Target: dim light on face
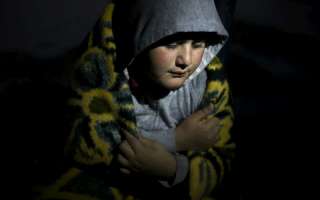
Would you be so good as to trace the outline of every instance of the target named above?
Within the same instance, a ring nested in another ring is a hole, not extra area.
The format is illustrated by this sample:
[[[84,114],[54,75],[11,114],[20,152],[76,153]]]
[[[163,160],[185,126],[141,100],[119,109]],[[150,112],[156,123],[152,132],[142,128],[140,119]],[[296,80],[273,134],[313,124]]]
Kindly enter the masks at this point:
[[[175,90],[181,87],[188,78],[197,68],[200,65],[204,51],[206,45],[204,41],[188,40],[180,41],[158,46],[149,50],[148,55],[149,65],[147,68],[147,75],[149,79],[154,81],[155,83],[164,88],[170,90]]]

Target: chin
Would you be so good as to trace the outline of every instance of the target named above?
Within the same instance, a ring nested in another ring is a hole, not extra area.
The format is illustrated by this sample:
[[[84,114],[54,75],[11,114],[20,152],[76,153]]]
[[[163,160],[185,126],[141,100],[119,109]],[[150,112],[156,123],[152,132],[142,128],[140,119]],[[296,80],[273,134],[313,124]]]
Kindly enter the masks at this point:
[[[173,91],[178,89],[182,86],[169,86],[165,87],[167,90]]]
[[[182,87],[184,83],[185,80],[173,80],[171,81],[167,82],[169,83],[163,83],[162,86],[168,90],[176,90]]]

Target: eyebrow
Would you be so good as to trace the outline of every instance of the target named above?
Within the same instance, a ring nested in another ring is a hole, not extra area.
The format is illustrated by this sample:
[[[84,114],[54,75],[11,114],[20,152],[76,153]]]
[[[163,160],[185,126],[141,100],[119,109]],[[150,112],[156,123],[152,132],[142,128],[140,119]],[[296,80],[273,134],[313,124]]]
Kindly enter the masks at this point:
[[[159,46],[170,45],[168,44],[177,43],[183,41],[192,40],[197,42],[198,41],[203,41],[207,44],[205,45],[212,44],[216,44],[220,42],[223,38],[222,36],[218,35],[215,33],[200,32],[196,32],[196,33],[191,32],[189,33],[178,33],[171,35],[165,37],[152,44],[146,49],[145,50],[151,49]]]
[[[173,43],[182,44],[187,43],[187,41],[191,41],[192,43],[205,42],[207,41],[204,39],[203,40],[199,39],[188,39],[184,40],[172,41],[173,42],[167,44],[171,44]]]

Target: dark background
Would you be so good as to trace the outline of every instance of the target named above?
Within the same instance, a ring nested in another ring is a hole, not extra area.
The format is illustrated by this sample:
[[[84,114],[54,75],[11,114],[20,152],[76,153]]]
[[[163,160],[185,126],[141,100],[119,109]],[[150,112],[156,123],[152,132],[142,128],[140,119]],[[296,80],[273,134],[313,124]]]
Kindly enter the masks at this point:
[[[238,161],[237,176],[238,184],[234,187],[240,189],[242,199],[285,199],[296,198],[307,199],[314,195],[316,182],[315,165],[318,156],[316,152],[318,144],[316,139],[318,131],[316,125],[318,118],[316,94],[319,90],[315,83],[317,69],[319,65],[318,58],[318,50],[320,38],[319,29],[319,1],[287,0],[238,0],[235,5],[230,27],[231,37],[230,44],[225,61],[228,69],[231,85],[233,89],[237,120],[235,133],[238,139]],[[222,7],[227,2],[221,1]]]
[[[236,124],[234,132],[238,145],[237,158],[230,183],[226,187],[227,199],[272,199],[281,198],[286,199],[297,197],[307,200],[315,190],[315,166],[318,142],[315,138],[319,131],[316,126],[318,118],[316,94],[319,90],[316,85],[320,39],[319,28],[319,0],[216,0],[217,7],[224,23],[231,36],[227,45],[220,54],[226,66],[233,94],[236,116]],[[1,115],[4,119],[1,130],[3,144],[8,143],[11,147],[5,153],[16,166],[23,168],[28,167],[20,158],[30,158],[34,160],[52,160],[61,152],[63,133],[63,126],[64,118],[56,118],[64,112],[63,102],[68,93],[64,81],[65,63],[72,62],[72,58],[77,56],[82,42],[95,23],[108,1],[104,0],[87,1],[81,0],[30,1],[1,0],[0,7],[0,79]]]

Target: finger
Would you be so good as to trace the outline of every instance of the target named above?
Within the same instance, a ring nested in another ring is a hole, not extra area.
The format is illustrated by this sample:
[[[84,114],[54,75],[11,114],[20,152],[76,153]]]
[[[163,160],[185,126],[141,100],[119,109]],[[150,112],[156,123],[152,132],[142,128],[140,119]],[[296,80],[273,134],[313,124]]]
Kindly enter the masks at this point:
[[[214,128],[214,131],[218,134],[216,135],[221,135],[219,134],[222,128],[223,127],[221,123],[219,123],[219,125]]]
[[[120,168],[120,170],[123,174],[130,175],[131,173],[131,171],[125,168]]]
[[[215,142],[216,142],[220,139],[220,135],[221,125],[220,125],[213,127],[211,133],[212,133],[209,139]]]
[[[124,141],[120,144],[119,149],[122,154],[123,155],[129,160],[133,159],[135,155],[135,153],[131,146],[129,144],[127,140]]]
[[[216,134],[214,138],[214,143],[218,142],[219,141],[221,137],[220,138],[220,134]]]
[[[195,117],[196,120],[202,120],[202,119],[207,117],[209,115],[214,111],[214,106],[213,104],[209,104],[209,105],[195,112],[192,116]]]
[[[129,168],[130,167],[130,163],[129,163],[128,159],[126,159],[123,155],[119,154],[117,160],[118,158],[118,162],[124,167]]]
[[[208,127],[211,128],[215,127],[220,126],[220,119],[216,118],[217,117],[213,117],[208,119],[207,119],[203,121],[203,125]]]
[[[127,130],[122,130],[126,138],[126,140],[131,147],[134,152],[138,151],[137,150],[141,145],[139,139],[126,131]]]

